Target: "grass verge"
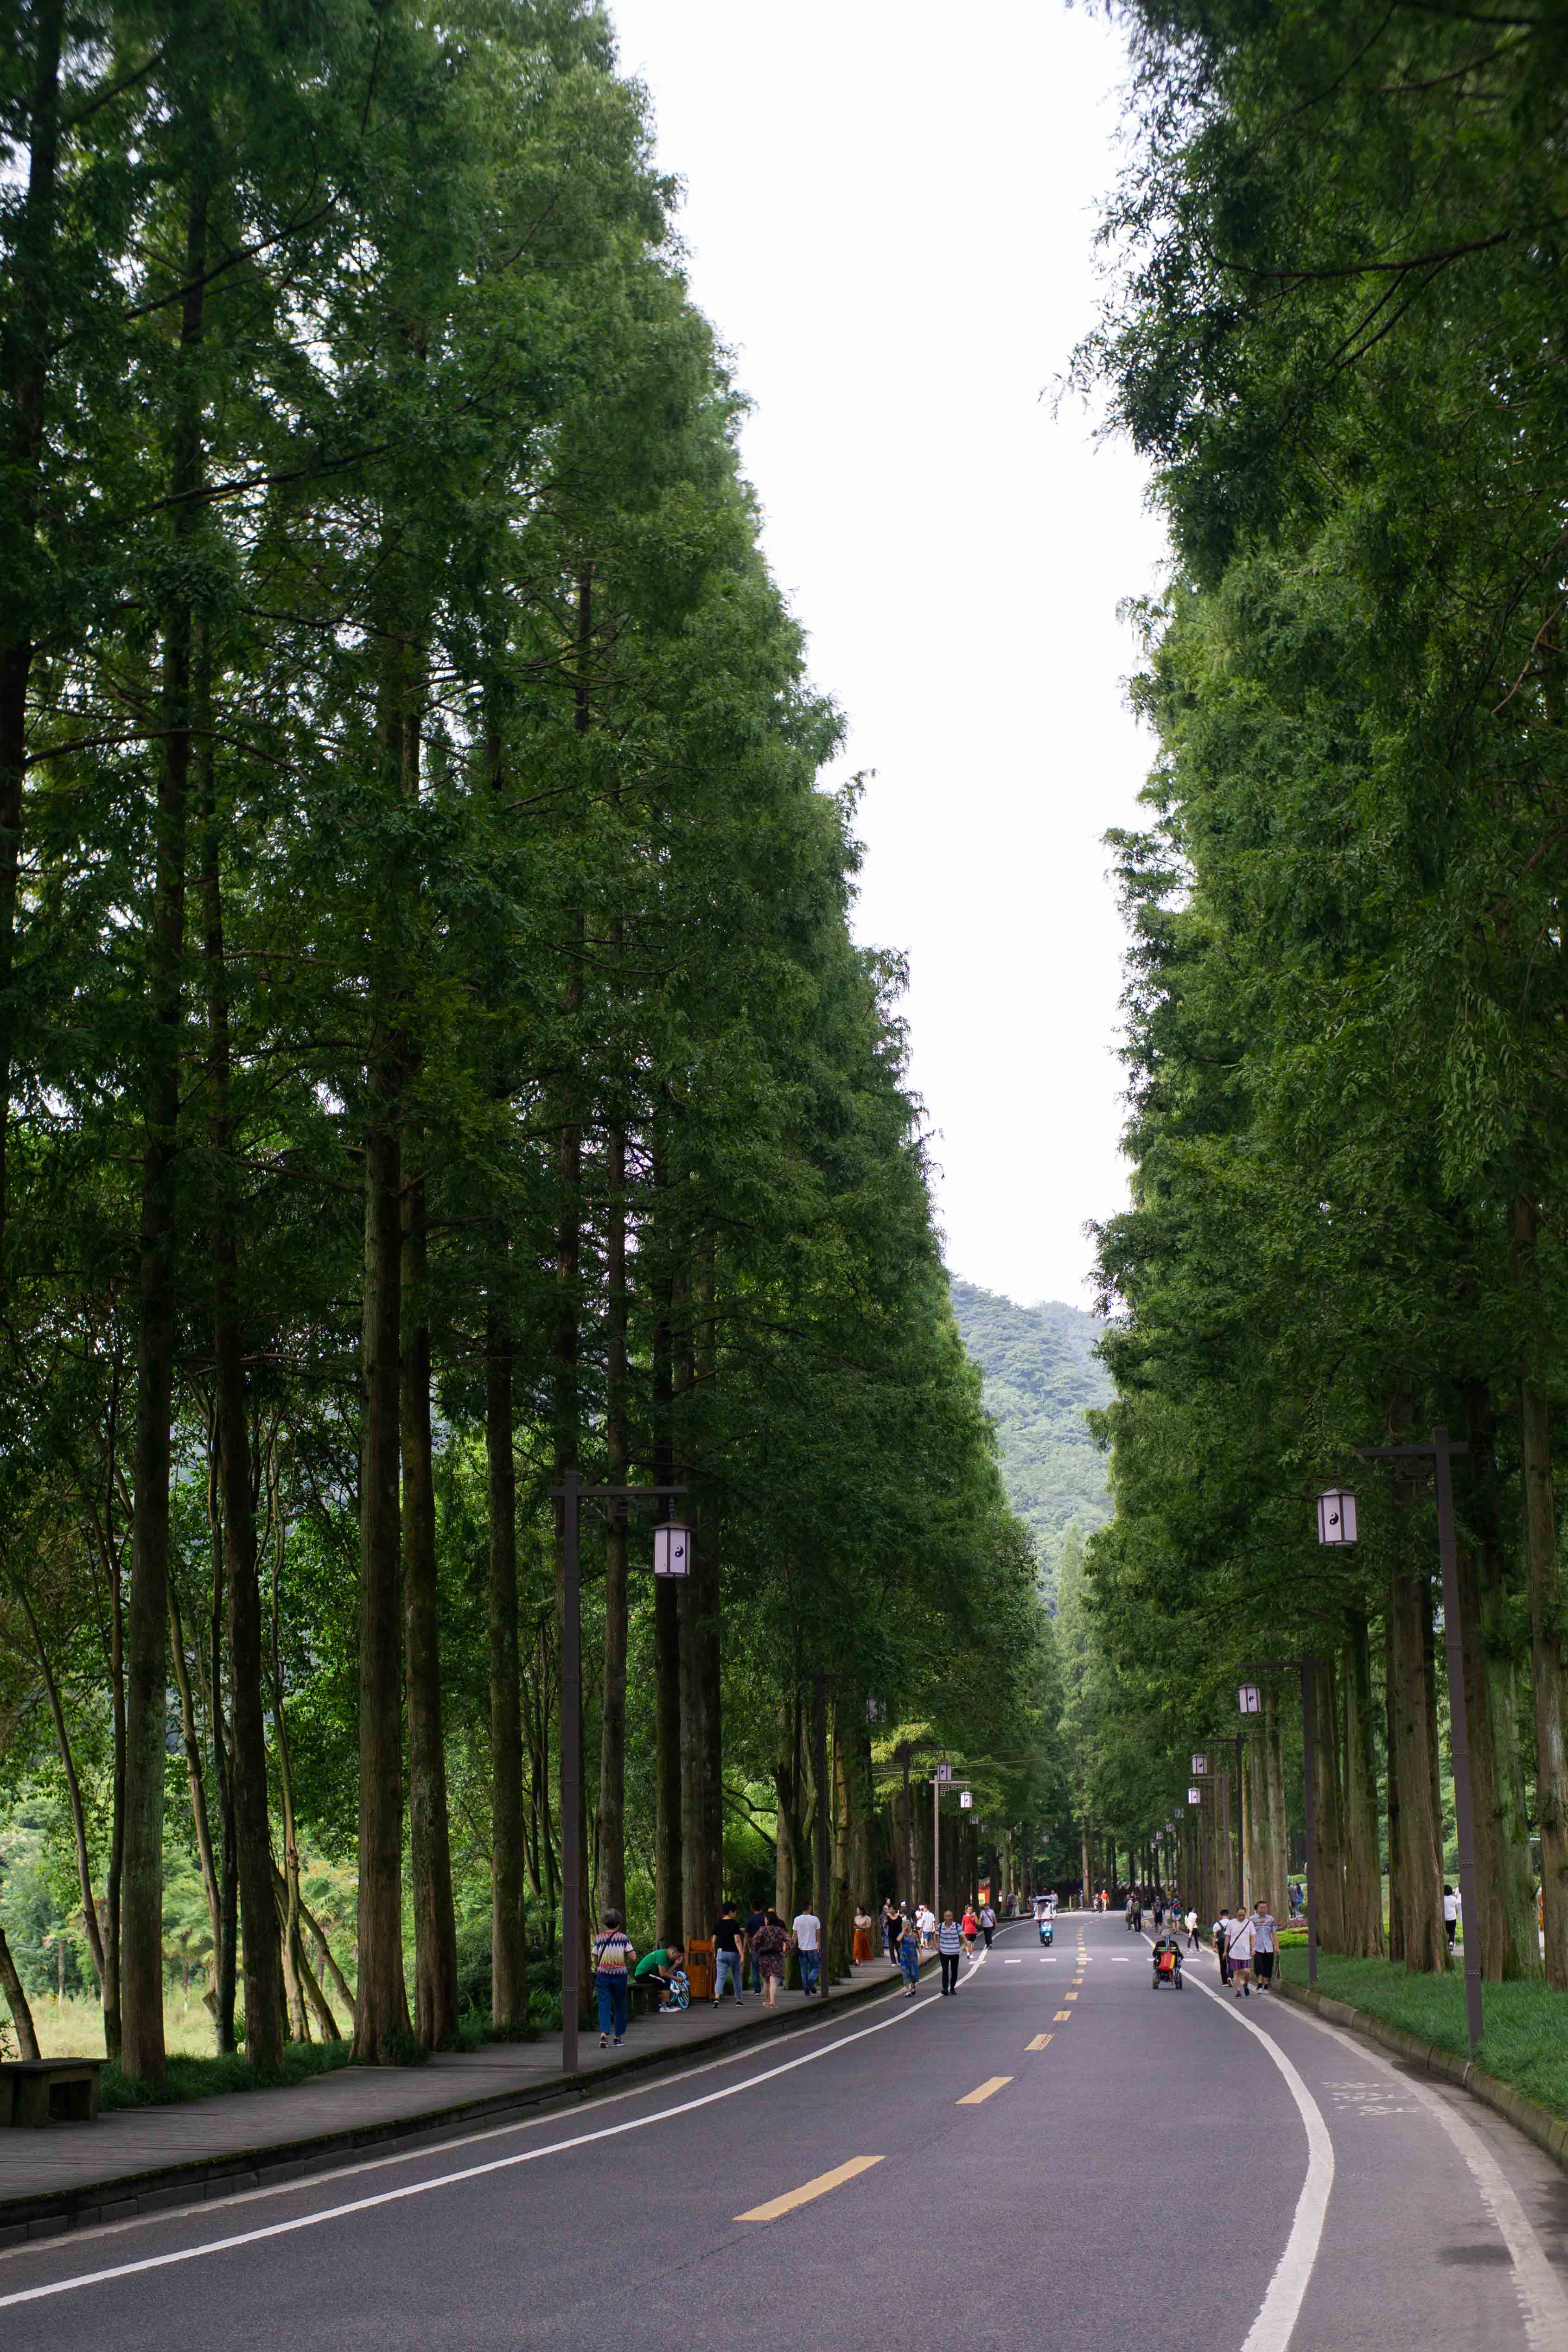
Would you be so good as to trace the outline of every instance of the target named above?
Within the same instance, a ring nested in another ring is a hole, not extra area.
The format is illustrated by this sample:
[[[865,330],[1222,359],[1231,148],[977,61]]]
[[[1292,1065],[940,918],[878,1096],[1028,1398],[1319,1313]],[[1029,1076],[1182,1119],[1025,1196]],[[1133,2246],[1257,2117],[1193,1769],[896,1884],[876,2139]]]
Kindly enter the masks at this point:
[[[1486,2070],[1563,2119],[1568,2119],[1568,1996],[1537,1980],[1484,1986],[1484,2037],[1478,2062]],[[1415,2037],[1464,2058],[1468,2056],[1463,1980],[1458,1969],[1440,1977],[1407,1972],[1402,1963],[1319,1955],[1318,1991],[1377,2017]],[[1282,1969],[1295,1985],[1306,1985],[1306,1953],[1291,1952]]]

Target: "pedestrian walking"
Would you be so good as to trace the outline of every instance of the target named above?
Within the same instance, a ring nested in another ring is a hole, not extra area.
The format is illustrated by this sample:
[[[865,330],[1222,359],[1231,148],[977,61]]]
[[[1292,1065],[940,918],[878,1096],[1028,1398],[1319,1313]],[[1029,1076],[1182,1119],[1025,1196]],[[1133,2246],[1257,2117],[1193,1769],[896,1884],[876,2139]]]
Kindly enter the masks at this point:
[[[800,1965],[803,1995],[810,1996],[818,1990],[821,1925],[819,1918],[808,1903],[795,1916],[792,1924],[792,1931]]]
[[[1254,1934],[1254,1971],[1260,1994],[1271,1990],[1277,1945],[1277,1925],[1266,1898],[1259,1898],[1255,1907]]]
[[[1213,1924],[1212,1932],[1215,1950],[1218,1963],[1222,1988],[1229,1984],[1228,1948],[1231,1923],[1228,1906],[1222,1905],[1220,1915]]]
[[[727,1982],[732,1985],[735,2005],[742,2005],[741,1981],[744,1945],[743,1932],[737,1919],[735,1904],[729,1902],[722,1906],[720,1918],[714,1927],[715,1972],[712,2006],[718,2006]]]
[[[1227,1954],[1231,1981],[1236,1997],[1250,1996],[1252,1962],[1254,1954],[1256,1931],[1251,1915],[1242,1912],[1232,1924]]]
[[[1455,1949],[1460,1908],[1459,1898],[1451,1885],[1445,1883],[1443,1890],[1443,1915],[1446,1935],[1449,1950]]]
[[[898,1946],[899,1933],[901,1929],[901,1908],[895,1895],[885,1899],[880,1916],[881,1927],[885,1949],[890,1965],[899,1968]]]
[[[969,1958],[973,1962],[974,1952],[974,1942],[978,1930],[978,1921],[972,1906],[966,1905],[962,1918],[962,1929],[964,1945]]]
[[[996,1924],[996,1915],[990,1903],[983,1906],[979,1914],[979,1925],[986,1950],[992,1949],[994,1933]]]
[[[858,1905],[853,1920],[853,1962],[858,1965],[868,1963],[872,1959],[872,1919],[861,1905]]]
[[[766,1906],[753,1906],[743,1924],[745,1955],[743,1973],[750,1989],[760,1993],[763,1989],[755,1950],[755,1937],[766,1923]]]
[[[771,2010],[776,2006],[776,1994],[784,1975],[787,1945],[787,1932],[778,1912],[770,1906],[764,1914],[763,1924],[752,1941],[751,1948],[755,1956],[760,1975],[764,2006]]]
[[[605,1910],[601,1930],[593,1941],[592,1954],[600,2031],[600,2048],[607,2047],[612,2036],[616,2048],[622,2045],[626,2030],[628,1970],[636,1957],[634,1946],[625,1933],[620,1912],[613,1907]]]
[[[943,1996],[956,1992],[960,1960],[963,1946],[962,1933],[950,1909],[943,1913],[937,1937],[939,1960],[942,1975],[941,1990]]]
[[[929,1948],[934,1936],[937,1925],[934,1913],[922,1899],[916,1906],[915,1916],[922,1953]]]
[[[920,1962],[920,1945],[916,1920],[906,1915],[901,1920],[899,1950],[907,1997],[914,1997],[918,1990]]]
[[[1189,1906],[1184,1921],[1188,1940],[1187,1949],[1196,1952],[1200,1948],[1197,1922],[1197,1914],[1195,1908]]]

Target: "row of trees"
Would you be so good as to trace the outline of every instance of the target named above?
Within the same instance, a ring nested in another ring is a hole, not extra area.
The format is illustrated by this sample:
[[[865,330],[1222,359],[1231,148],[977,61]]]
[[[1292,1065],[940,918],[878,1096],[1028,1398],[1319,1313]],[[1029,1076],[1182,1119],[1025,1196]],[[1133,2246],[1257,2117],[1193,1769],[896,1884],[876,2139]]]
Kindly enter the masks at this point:
[[[1560,15],[1436,5],[1130,0],[1139,146],[1108,226],[1124,257],[1117,299],[1081,361],[1152,466],[1175,552],[1169,591],[1148,610],[1140,703],[1161,743],[1145,832],[1114,838],[1132,945],[1127,1001],[1134,1205],[1100,1234],[1117,1399],[1107,1417],[1118,1517],[1092,1547],[1087,1602],[1106,1656],[1165,1772],[1142,1831],[1184,1796],[1187,1752],[1230,1736],[1243,1662],[1316,1656],[1322,1927],[1329,1948],[1364,1953],[1386,1947],[1415,1969],[1443,1968],[1445,1659],[1437,1641],[1434,1508],[1422,1476],[1356,1467],[1357,1444],[1421,1440],[1439,1422],[1461,1440],[1459,1573],[1485,1973],[1537,1973],[1539,1884],[1549,1981],[1568,1984],[1568,1618],[1556,1500],[1567,1371],[1563,895],[1568,873],[1563,417],[1568,375],[1556,282],[1567,192],[1559,132],[1568,68]],[[1310,1497],[1337,1475],[1361,1488],[1361,1543],[1352,1552],[1319,1549]],[[1285,1761],[1263,1741],[1254,1814],[1268,1819]]]
[[[805,1880],[814,1807],[833,1812],[841,1922],[866,1885],[879,1790],[867,1707],[997,1763],[993,1818],[1039,1810],[1026,1738],[1050,1663],[1027,1539],[1006,1508],[933,1237],[917,1110],[904,1086],[897,961],[852,944],[853,794],[820,787],[838,722],[805,679],[800,636],[763,565],[723,358],[686,294],[639,89],[618,76],[605,19],[578,0],[464,0],[435,20],[404,0],[20,0],[4,41],[4,499],[0,502],[0,1721],[6,1772],[55,1801],[112,2055],[142,2078],[165,2066],[162,1922],[170,1842],[199,1864],[210,1915],[216,2040],[276,2063],[286,2032],[353,2031],[365,2061],[451,2040],[462,1999],[459,1922],[489,1916],[482,1997],[498,2032],[526,2025],[528,1914],[548,1938],[558,1897],[558,1486],[563,1477],[686,1486],[694,1567],[683,1586],[646,1578],[647,1519],[616,1516],[587,1538],[584,1887],[673,1938],[712,1919],[736,1823],[771,1815],[781,1897]],[[300,1852],[353,1861],[357,1894],[351,1953],[303,1893]],[[834,1694],[830,1785],[814,1788],[802,1714],[819,1670]]]

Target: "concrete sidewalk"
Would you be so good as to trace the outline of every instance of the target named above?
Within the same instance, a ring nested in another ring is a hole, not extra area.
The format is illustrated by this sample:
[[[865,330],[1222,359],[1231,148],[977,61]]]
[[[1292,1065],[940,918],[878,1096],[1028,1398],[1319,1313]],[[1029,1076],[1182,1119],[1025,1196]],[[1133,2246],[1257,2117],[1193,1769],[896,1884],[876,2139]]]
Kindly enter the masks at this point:
[[[889,1991],[900,1979],[884,1960],[855,1968],[826,2000],[782,1991],[775,2012],[749,1992],[742,2007],[695,2002],[687,2012],[635,2019],[622,2051],[599,2050],[596,2032],[584,2033],[577,2073],[562,2073],[558,2033],[529,2044],[489,2044],[474,2053],[438,2053],[421,2067],[392,2069],[346,2068],[290,2088],[225,2095],[179,2105],[117,2111],[93,2123],[0,2132],[0,2245],[240,2190],[329,2167],[355,2150],[448,2130],[563,2098],[590,2098],[675,2063],[688,2064],[818,2020]]]

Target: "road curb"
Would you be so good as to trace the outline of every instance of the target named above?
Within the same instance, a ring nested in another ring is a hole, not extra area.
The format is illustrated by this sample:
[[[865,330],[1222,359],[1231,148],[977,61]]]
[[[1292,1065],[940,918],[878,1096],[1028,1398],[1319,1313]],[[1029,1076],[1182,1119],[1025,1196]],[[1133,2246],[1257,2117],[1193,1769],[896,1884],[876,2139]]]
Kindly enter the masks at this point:
[[[822,2023],[823,2011],[800,2009],[775,2015],[764,2014],[683,2048],[652,2046],[614,2063],[428,2110],[216,2157],[205,2157],[23,2198],[0,2200],[0,2248],[208,2199],[216,2200],[331,2168],[346,2156],[421,2138],[437,2141],[457,2126],[499,2119],[560,2103],[586,2104],[645,2075],[683,2073],[754,2043]],[[831,1994],[826,2017],[891,1996],[902,1979],[846,1985]]]
[[[1274,1990],[1339,2026],[1377,2044],[1413,2065],[1466,2091],[1507,2120],[1568,2171],[1568,2123],[1479,2066],[1438,2045],[1429,2043],[1366,2011],[1280,1976],[1275,1979]]]

